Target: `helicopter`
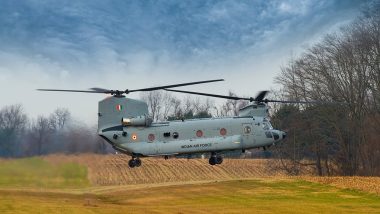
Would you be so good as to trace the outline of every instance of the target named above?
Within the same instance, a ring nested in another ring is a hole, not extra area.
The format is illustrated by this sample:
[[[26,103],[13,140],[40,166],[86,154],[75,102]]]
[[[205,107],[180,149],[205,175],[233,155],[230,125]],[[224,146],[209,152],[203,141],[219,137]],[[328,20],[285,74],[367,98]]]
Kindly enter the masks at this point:
[[[36,90],[43,91],[68,92],[99,93],[112,95],[98,102],[98,135],[106,141],[116,150],[131,156],[128,165],[132,168],[142,166],[141,157],[163,156],[166,160],[171,156],[175,156],[199,153],[210,153],[209,164],[214,165],[223,164],[223,152],[240,150],[243,154],[247,149],[264,148],[276,144],[286,138],[286,132],[274,129],[270,123],[267,103],[271,102],[286,103],[311,103],[304,101],[287,101],[266,99],[267,91],[260,91],[256,97],[245,97],[229,96],[171,89],[184,86],[224,81],[224,79],[209,80],[185,83],[130,90],[112,90],[100,88],[92,88],[85,90],[41,89]],[[134,92],[144,91],[164,90],[172,92],[198,95],[237,100],[249,100],[250,104],[240,109],[238,116],[228,117],[179,120],[159,122],[154,122],[149,115],[147,103],[140,100],[128,98],[124,95]]]

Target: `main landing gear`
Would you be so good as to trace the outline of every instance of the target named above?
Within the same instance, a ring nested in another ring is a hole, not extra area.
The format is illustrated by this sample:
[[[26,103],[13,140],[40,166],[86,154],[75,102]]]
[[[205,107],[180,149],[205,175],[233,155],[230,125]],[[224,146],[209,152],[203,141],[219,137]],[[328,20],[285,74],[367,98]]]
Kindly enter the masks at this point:
[[[212,165],[221,164],[223,161],[223,157],[219,155],[215,152],[213,152],[212,151],[211,156],[209,160],[209,164]]]
[[[128,164],[130,168],[139,167],[141,166],[141,161],[138,157],[136,158],[137,157],[132,157],[131,161],[130,159],[128,163]]]

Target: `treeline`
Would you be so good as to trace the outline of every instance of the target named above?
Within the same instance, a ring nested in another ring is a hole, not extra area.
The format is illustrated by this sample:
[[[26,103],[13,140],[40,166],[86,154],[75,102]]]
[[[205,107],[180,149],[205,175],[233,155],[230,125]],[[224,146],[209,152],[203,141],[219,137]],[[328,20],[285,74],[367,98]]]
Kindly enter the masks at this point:
[[[290,60],[289,64],[281,69],[281,73],[276,80],[282,87],[283,96],[288,99],[305,100],[320,100],[336,102],[341,104],[320,105],[281,106],[274,116],[275,125],[280,128],[288,129],[288,137],[287,142],[274,149],[278,156],[291,161],[281,161],[280,166],[292,174],[298,174],[305,167],[314,166],[319,175],[332,175],[336,174],[351,175],[380,175],[380,59],[380,4],[375,2],[358,18],[354,22],[343,28],[338,32],[327,35],[322,41],[309,48],[300,56]]]
[[[105,153],[110,150],[102,139],[97,136],[96,126],[90,127],[80,122],[74,120],[67,109],[59,108],[48,116],[39,116],[35,119],[29,118],[24,111],[22,105],[11,105],[0,108],[0,157],[19,157],[40,155],[44,155],[52,153],[66,153],[70,154],[77,153],[86,152]]]
[[[154,121],[177,120],[185,119],[202,118],[220,117],[227,116],[237,116],[239,112],[239,109],[243,107],[249,103],[243,100],[227,100],[217,106],[212,99],[207,98],[199,96],[186,96],[181,99],[173,94],[173,92],[168,92],[160,90],[161,91],[154,91],[142,93],[141,94],[140,98],[148,104],[148,108],[151,115]],[[229,96],[237,96],[236,94],[229,90]]]

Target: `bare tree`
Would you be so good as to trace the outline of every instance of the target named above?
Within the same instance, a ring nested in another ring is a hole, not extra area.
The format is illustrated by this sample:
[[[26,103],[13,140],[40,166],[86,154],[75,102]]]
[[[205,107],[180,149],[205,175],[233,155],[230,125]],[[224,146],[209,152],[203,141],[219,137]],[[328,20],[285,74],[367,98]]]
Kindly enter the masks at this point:
[[[141,99],[147,103],[149,111],[154,121],[158,121],[160,117],[160,114],[162,106],[162,91],[152,91],[148,92],[142,92],[140,95]]]
[[[238,116],[239,114],[239,110],[243,107],[249,104],[249,102],[245,100],[237,100],[227,99],[223,104],[216,107],[214,109],[216,112],[216,116],[220,117],[229,116]],[[230,91],[229,92],[228,96],[232,96],[235,97],[237,96],[234,92]]]
[[[190,112],[194,112],[194,108],[192,98],[190,96],[186,96],[184,99],[183,104],[183,110],[184,114]]]
[[[52,130],[50,126],[50,122],[49,119],[42,116],[38,116],[35,122],[32,123],[30,132],[31,132],[30,136],[31,140],[29,141],[30,143],[30,150],[34,150],[37,152],[35,153],[33,152],[32,154],[42,155],[43,153],[44,146],[49,143],[50,138]],[[45,147],[45,152],[47,152],[46,149]]]
[[[171,100],[171,104],[173,108],[173,115],[177,118],[179,118],[182,114],[181,104],[182,104],[181,100],[175,97],[174,96]]]
[[[290,99],[338,101],[347,104],[343,105],[310,111],[314,113],[308,116],[309,123],[305,124],[312,132],[308,141],[312,149],[319,174],[323,174],[323,162],[328,160],[336,163],[344,175],[351,175],[369,172],[368,166],[373,165],[368,163],[369,156],[367,148],[377,148],[376,146],[370,145],[368,139],[372,139],[371,135],[378,135],[374,138],[379,138],[379,125],[373,126],[378,130],[368,134],[366,124],[379,123],[379,91],[380,31],[380,15],[374,13],[361,17],[337,33],[326,36],[323,41],[313,46],[297,59],[291,60],[288,66],[281,68],[282,72],[276,81],[283,86],[283,90]],[[333,161],[329,156],[332,141],[336,142],[337,147]],[[311,110],[313,106],[303,105],[301,109],[306,112]]]
[[[19,103],[18,105],[4,106],[0,111],[0,156],[11,156],[15,155],[15,149],[19,145],[20,136],[24,133],[22,133],[25,128],[28,121],[27,117],[23,110],[23,108]]]
[[[175,107],[173,104],[174,102],[174,105],[176,101],[175,99],[171,94],[171,93],[165,91],[162,95],[162,107],[163,105],[162,112],[162,117],[159,119],[163,120],[167,120],[169,114],[172,114]]]
[[[159,121],[166,120],[168,116],[172,114],[179,110],[180,102],[179,100],[175,98],[172,94],[168,92],[158,91],[151,91],[149,92],[144,92],[140,94],[141,99],[147,103],[150,114],[154,120],[155,121]]]
[[[67,108],[58,108],[50,115],[49,120],[49,124],[52,129],[55,130],[63,129],[72,116]]]

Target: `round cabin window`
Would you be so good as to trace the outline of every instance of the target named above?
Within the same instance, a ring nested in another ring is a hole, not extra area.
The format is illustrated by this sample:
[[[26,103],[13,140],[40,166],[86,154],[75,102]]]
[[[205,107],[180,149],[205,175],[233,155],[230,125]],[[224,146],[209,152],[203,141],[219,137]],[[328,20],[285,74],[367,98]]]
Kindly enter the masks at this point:
[[[225,128],[221,128],[220,131],[220,135],[225,136],[227,134],[227,130]]]
[[[203,136],[203,132],[200,130],[199,129],[196,133],[197,138],[198,137],[202,137]]]
[[[154,141],[155,139],[155,135],[153,134],[149,134],[148,137],[149,142],[150,141]]]
[[[173,132],[173,134],[172,134],[174,139],[177,139],[179,136],[178,132]]]

